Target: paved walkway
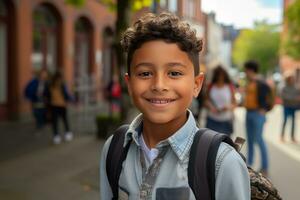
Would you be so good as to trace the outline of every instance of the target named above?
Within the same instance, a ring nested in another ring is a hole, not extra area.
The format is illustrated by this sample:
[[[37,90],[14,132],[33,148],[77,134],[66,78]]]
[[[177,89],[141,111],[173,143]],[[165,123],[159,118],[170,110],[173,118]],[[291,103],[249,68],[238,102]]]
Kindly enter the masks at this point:
[[[75,135],[75,139],[68,143],[63,143],[59,145],[51,145],[52,136],[50,127],[46,127],[43,131],[35,132],[33,120],[28,120],[20,122],[10,122],[0,123],[0,199],[7,200],[99,200],[99,175],[98,171],[100,154],[104,141],[96,139],[96,132],[95,117],[97,114],[106,112],[105,107],[102,105],[85,110],[78,108],[70,110],[70,119],[73,131]],[[135,115],[133,110],[129,116]],[[128,122],[132,119],[128,117]]]
[[[95,137],[91,136],[81,136],[76,138],[72,142],[55,146],[50,146],[10,160],[6,161],[0,162],[0,199],[7,200],[94,200],[99,199],[98,180],[99,175],[98,170],[98,165],[101,147],[102,147],[103,141],[95,140]]]

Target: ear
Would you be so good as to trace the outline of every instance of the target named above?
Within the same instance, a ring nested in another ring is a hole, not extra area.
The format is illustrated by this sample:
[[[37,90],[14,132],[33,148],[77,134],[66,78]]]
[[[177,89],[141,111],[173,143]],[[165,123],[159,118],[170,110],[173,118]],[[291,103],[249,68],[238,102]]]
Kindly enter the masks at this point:
[[[127,89],[130,96],[131,96],[132,91],[131,93],[130,81],[130,77],[128,73],[125,73],[124,77],[126,85],[127,85]]]
[[[204,79],[204,73],[200,72],[199,75],[196,76],[194,82],[194,89],[193,96],[196,98],[200,92],[201,90]]]

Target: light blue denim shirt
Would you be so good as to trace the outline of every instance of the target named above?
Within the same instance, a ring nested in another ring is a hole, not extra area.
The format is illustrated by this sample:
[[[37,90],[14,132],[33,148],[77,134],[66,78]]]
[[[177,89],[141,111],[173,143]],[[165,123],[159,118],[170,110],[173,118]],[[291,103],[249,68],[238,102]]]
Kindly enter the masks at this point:
[[[145,199],[150,199],[154,200],[165,199],[164,196],[168,199],[177,200],[181,199],[188,200],[195,200],[195,196],[189,186],[187,172],[190,150],[194,136],[198,129],[193,116],[189,110],[189,116],[186,122],[175,134],[156,145],[156,149],[161,149],[165,147],[169,147],[163,159],[150,193]],[[217,155],[215,167],[216,179],[215,192],[216,200],[250,200],[250,182],[246,164],[234,149],[229,145],[225,143],[221,143]],[[119,199],[125,199],[134,200],[141,199],[141,193],[145,192],[141,186],[143,182],[143,172],[140,160],[141,147],[139,138],[140,136],[143,117],[141,113],[132,121],[126,134],[124,145],[126,145],[132,138],[132,142],[127,157],[123,164],[123,168],[119,180]],[[106,142],[103,148],[100,163],[100,194],[101,200],[111,200],[112,196],[112,192],[107,179],[105,166],[107,153],[112,136]],[[149,163],[146,163],[146,167],[149,168]]]

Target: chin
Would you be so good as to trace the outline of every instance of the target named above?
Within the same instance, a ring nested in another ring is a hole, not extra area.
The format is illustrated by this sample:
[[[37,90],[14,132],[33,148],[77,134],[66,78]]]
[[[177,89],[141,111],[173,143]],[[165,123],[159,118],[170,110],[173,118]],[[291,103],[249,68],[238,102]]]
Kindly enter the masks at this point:
[[[173,120],[176,117],[173,117],[169,114],[158,113],[152,114],[154,113],[143,113],[144,118],[152,123],[159,124],[164,124],[169,122]]]
[[[145,118],[152,123],[159,124],[166,124],[171,122],[181,117],[179,116],[174,113],[143,113],[144,117]]]

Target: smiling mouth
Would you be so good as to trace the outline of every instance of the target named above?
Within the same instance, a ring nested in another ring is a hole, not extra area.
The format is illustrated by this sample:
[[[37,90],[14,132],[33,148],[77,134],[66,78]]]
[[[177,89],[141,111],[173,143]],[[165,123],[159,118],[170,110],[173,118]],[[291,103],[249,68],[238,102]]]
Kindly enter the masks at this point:
[[[170,103],[176,100],[174,99],[146,99],[147,101],[153,104],[163,105],[166,104]]]

